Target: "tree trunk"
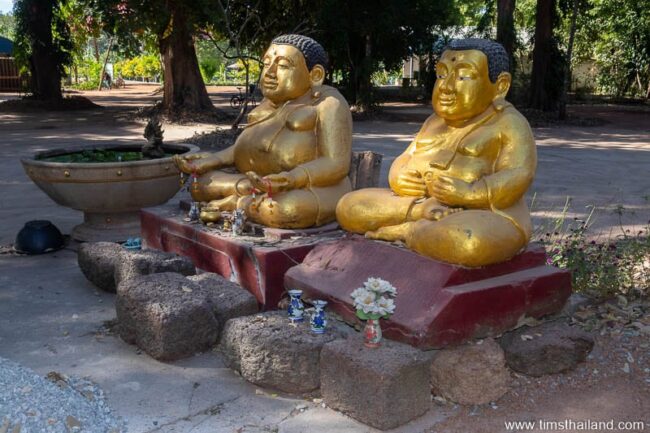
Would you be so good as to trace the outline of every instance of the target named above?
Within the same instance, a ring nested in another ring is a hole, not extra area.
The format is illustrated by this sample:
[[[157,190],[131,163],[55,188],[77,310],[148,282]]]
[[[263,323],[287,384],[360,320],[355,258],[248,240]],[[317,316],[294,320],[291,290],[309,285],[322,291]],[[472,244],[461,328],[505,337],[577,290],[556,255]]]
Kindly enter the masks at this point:
[[[550,96],[547,91],[551,65],[552,61],[552,55],[553,19],[556,5],[554,0],[538,0],[536,12],[535,44],[533,51],[533,63],[529,103],[530,107],[547,111],[552,111],[555,107],[555,103]]]
[[[231,125],[231,130],[236,131],[237,130],[246,113],[252,92],[249,93],[250,79],[250,69],[249,60],[241,58],[241,53],[238,49],[238,57],[241,59],[245,69],[245,91],[244,93],[245,97],[241,104],[239,113]]]
[[[190,26],[188,24],[183,11],[175,2],[170,2],[173,19],[173,29],[167,37],[160,36],[159,40],[160,52],[163,59],[164,92],[163,101],[163,109],[173,115],[186,111],[203,111],[215,109],[209,97],[200,72],[193,39]]]
[[[578,2],[581,0],[573,0],[573,6],[567,54],[567,65],[565,72],[562,91],[560,95],[559,108],[558,116],[560,120],[565,120],[567,116],[566,109],[569,87],[570,89],[570,82],[572,71],[571,63],[572,61],[572,54],[576,30],[576,24],[578,12]]]
[[[514,13],[516,0],[497,0],[497,33],[496,40],[503,45],[510,58],[511,72],[514,72],[514,52],[516,40],[516,37],[514,21]]]
[[[371,76],[372,68],[372,41],[370,35],[366,35],[363,40],[363,49],[362,58],[357,61],[356,64],[361,66],[355,70],[355,87],[354,91],[355,97],[355,105],[365,112],[371,109],[373,104]]]
[[[100,56],[98,42],[97,38],[92,38],[93,44],[93,51],[95,59],[98,63],[100,60]]]
[[[433,52],[429,51],[427,54],[420,57],[420,78],[423,82],[425,91],[425,98],[431,98],[437,77],[435,67],[437,60]]]
[[[55,2],[30,1],[27,23],[34,40],[41,43],[32,43],[31,48],[32,52],[30,57],[31,89],[35,99],[46,100],[62,99],[60,68],[56,58],[56,50],[54,46],[52,34],[52,24]]]
[[[111,37],[109,41],[108,47],[102,67],[101,72],[99,78],[98,91],[101,91],[105,73],[106,73],[106,68],[112,47],[113,43],[113,37]],[[109,85],[109,89],[110,91],[110,87]]]

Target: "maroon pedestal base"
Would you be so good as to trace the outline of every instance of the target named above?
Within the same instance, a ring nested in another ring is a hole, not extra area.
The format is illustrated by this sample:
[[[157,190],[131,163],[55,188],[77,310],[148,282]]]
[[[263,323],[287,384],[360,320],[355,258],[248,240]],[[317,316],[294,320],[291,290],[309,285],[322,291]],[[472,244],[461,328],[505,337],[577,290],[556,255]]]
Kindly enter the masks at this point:
[[[304,290],[306,298],[328,300],[330,308],[351,323],[357,322],[350,295],[355,288],[362,286],[368,277],[377,277],[387,280],[397,288],[396,311],[389,320],[382,320],[382,330],[387,338],[404,342],[423,349],[437,348],[461,343],[471,339],[497,335],[516,326],[519,321],[527,316],[536,318],[559,311],[571,293],[570,273],[547,265],[545,252],[542,246],[533,244],[525,251],[507,262],[482,268],[471,269],[439,262],[399,247],[354,236],[332,242],[320,244],[310,252],[301,264],[290,269],[285,276],[286,288]]]
[[[207,271],[217,273],[249,290],[257,299],[263,310],[275,309],[284,292],[283,278],[286,271],[291,267],[300,263],[321,237],[312,236],[303,240],[280,240],[281,236],[274,236],[271,243],[268,238],[232,237],[208,230],[202,224],[188,223],[183,220],[185,213],[176,206],[168,205],[141,210],[142,238],[145,246],[179,254],[190,258],[197,268]]]

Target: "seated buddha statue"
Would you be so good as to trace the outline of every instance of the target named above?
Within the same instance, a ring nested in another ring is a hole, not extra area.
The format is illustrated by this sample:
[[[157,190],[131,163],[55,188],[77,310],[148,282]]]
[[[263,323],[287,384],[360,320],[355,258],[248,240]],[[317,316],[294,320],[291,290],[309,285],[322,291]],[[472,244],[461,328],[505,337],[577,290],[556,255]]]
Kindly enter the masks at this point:
[[[524,196],[533,179],[536,168],[536,150],[533,136],[527,121],[505,98],[511,83],[508,54],[499,43],[479,39],[452,40],[445,49],[436,67],[437,78],[432,95],[433,114],[427,119],[410,145],[392,164],[389,173],[389,189],[373,188],[358,190],[345,195],[339,202],[336,212],[340,225],[348,231],[365,234],[367,238],[403,242],[408,248],[439,261],[471,267],[479,267],[508,260],[525,247],[531,238],[532,224]]]
[[[337,90],[323,84],[327,62],[327,56],[322,46],[311,38],[299,35],[285,35],[275,38],[264,55],[260,83],[264,99],[248,116],[247,124],[233,146],[218,152],[175,157],[175,162],[182,172],[197,176],[190,190],[194,201],[203,202],[200,217],[204,222],[215,222],[223,211],[245,210],[247,219],[266,226],[281,228],[303,228],[323,225],[335,220],[335,211],[338,200],[351,189],[348,174],[351,156],[352,120],[348,104]]]

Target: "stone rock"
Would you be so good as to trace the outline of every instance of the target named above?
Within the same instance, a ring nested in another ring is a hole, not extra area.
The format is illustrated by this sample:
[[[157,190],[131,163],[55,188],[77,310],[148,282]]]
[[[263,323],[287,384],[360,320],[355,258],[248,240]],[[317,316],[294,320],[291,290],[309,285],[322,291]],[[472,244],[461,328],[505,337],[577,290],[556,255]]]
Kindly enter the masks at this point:
[[[444,349],[435,352],[431,364],[431,383],[433,393],[460,404],[469,405],[484,404],[499,400],[508,390],[509,373],[506,367],[504,353],[500,346],[492,339],[486,339],[476,343],[470,343],[466,345]]]
[[[573,369],[577,364],[584,361],[595,343],[592,336],[576,327],[569,326],[565,321],[555,321],[532,327],[525,326],[504,335],[500,340],[501,346],[504,350],[507,364],[513,370],[524,374],[537,377],[547,374],[559,373]]]
[[[116,286],[125,280],[139,276],[165,272],[175,272],[187,276],[196,274],[194,265],[190,259],[173,253],[169,253],[157,250],[141,250],[137,251],[131,251],[122,255],[122,259],[116,268],[114,277]]]
[[[220,341],[220,349],[224,356],[227,364],[232,368],[239,371],[245,379],[259,386],[271,388],[290,393],[304,393],[320,388],[320,352],[324,345],[342,337],[344,332],[338,330],[336,322],[325,334],[316,334],[311,331],[307,320],[299,324],[291,324],[284,311],[275,311],[255,315],[231,319],[225,324]]]
[[[216,316],[219,323],[224,324],[229,320],[233,318],[255,314],[259,311],[259,307],[256,298],[249,292],[238,285],[227,280],[218,274],[210,273],[203,273],[198,275],[189,276],[188,279],[196,283],[203,288],[213,306],[213,311]]]
[[[573,316],[578,310],[589,305],[593,302],[590,298],[578,293],[572,293],[561,311],[561,312],[557,314],[561,317]]]
[[[216,343],[219,335],[219,324],[213,312],[213,308],[205,289],[178,273],[165,272],[129,278],[121,282],[117,288],[116,306],[119,334],[124,341],[136,345],[155,359],[164,360],[172,360],[182,358],[207,349]]]
[[[77,431],[81,430],[82,426],[81,422],[77,419],[74,417],[69,415],[66,418],[65,424],[68,430],[71,431]]]
[[[94,243],[82,243],[79,248],[78,253],[78,264],[85,277],[96,286],[105,291],[112,292],[116,292],[116,284],[114,276],[115,270],[118,265],[122,260],[123,256],[126,252],[122,246],[116,243],[108,242],[98,242]]]
[[[371,349],[364,346],[361,337],[357,335],[347,340],[334,341],[325,345],[321,353],[321,393],[325,402],[329,407],[343,412],[365,424],[384,430],[400,426],[425,413],[430,407],[431,398],[429,383],[429,358],[422,352],[410,346],[390,341],[384,340],[379,348]]]

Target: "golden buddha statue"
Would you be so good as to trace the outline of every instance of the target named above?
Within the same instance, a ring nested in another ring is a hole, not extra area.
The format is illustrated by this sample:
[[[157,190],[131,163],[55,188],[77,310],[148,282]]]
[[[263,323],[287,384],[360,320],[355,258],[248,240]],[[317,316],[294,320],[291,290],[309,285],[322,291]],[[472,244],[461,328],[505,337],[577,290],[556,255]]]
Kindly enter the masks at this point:
[[[337,218],[342,227],[351,232],[364,233],[368,238],[392,241],[401,240],[411,249],[437,260],[469,267],[477,267],[506,261],[523,249],[530,240],[532,224],[524,196],[534,177],[536,166],[536,150],[533,136],[527,121],[505,98],[511,83],[507,53],[499,43],[478,39],[452,40],[436,65],[437,77],[432,96],[432,102],[435,113],[428,118],[411,144],[392,164],[389,174],[390,189],[368,188],[346,194],[337,205]]]
[[[299,35],[285,35],[275,38],[263,57],[263,67],[260,83],[264,100],[248,116],[247,125],[233,146],[218,152],[175,157],[175,161],[181,172],[197,175],[197,181],[190,190],[193,200],[204,203],[199,217],[206,223],[218,220],[222,211],[244,210],[248,219],[266,226],[284,228],[303,228],[322,225],[334,221],[337,201],[352,188],[348,176],[351,154],[352,120],[348,104],[337,90],[323,84],[328,61],[323,47],[311,38]]]

